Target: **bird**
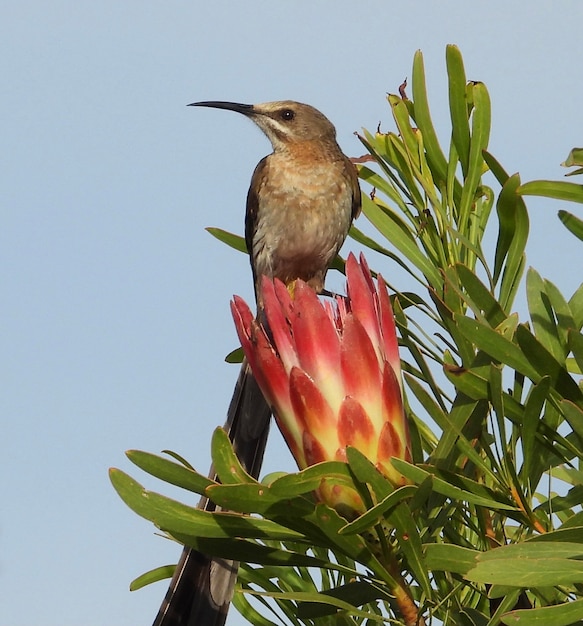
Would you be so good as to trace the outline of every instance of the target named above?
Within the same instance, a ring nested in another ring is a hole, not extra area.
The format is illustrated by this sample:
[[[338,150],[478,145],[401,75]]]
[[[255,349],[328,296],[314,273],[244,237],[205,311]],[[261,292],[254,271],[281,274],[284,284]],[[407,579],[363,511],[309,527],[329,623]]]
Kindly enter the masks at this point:
[[[322,292],[327,271],[346,238],[352,222],[361,211],[361,195],[356,168],[337,143],[335,127],[320,111],[310,105],[290,100],[253,104],[219,101],[195,102],[187,106],[204,107],[234,111],[252,120],[270,140],[273,151],[258,163],[253,173],[246,200],[245,237],[252,270],[259,320],[263,309],[260,286],[263,276],[279,279],[292,290],[295,280],[302,279],[318,293]],[[185,546],[153,626],[223,626],[232,596],[239,563],[206,555]],[[271,412],[247,364],[244,360],[230,405],[225,426],[239,460],[248,473],[258,479],[268,434]],[[215,505],[204,497],[198,507],[214,511]],[[211,466],[210,477],[216,478]]]

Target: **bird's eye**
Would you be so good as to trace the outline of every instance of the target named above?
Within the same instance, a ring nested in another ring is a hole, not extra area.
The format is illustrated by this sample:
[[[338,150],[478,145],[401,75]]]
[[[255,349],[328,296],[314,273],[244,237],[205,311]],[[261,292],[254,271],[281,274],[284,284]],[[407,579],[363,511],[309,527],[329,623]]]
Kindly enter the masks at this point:
[[[290,121],[294,119],[295,115],[294,111],[290,109],[285,109],[281,111],[280,116],[282,120],[286,121]]]

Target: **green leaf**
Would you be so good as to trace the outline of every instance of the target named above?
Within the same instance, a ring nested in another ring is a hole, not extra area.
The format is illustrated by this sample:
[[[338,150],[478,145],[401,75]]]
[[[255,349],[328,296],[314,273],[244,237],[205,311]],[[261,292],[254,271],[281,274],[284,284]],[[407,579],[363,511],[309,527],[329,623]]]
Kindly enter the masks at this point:
[[[561,410],[565,418],[573,430],[582,441],[583,439],[583,410],[568,400],[563,400],[560,405]]]
[[[199,474],[193,470],[160,456],[137,450],[130,450],[125,453],[130,461],[148,473],[166,482],[201,495],[204,495],[206,488],[215,483],[207,477]]]
[[[448,78],[450,115],[452,126],[452,140],[456,148],[464,175],[466,175],[469,167],[470,139],[470,131],[468,115],[468,107],[466,87],[466,77],[462,57],[459,48],[454,45],[447,45],[446,50],[446,61]]]
[[[315,505],[307,499],[300,497],[291,498],[285,495],[278,495],[265,485],[257,483],[251,484],[240,484],[216,485],[209,488],[207,494],[209,498],[223,509],[235,511],[239,513],[257,513],[269,518],[284,514],[302,517],[313,511]]]
[[[538,484],[539,476],[538,472],[533,477],[533,469],[537,458],[536,453],[536,435],[543,406],[550,392],[551,382],[549,377],[544,377],[535,385],[531,388],[525,404],[522,422],[521,436],[523,456],[523,465],[520,473],[523,481],[530,481],[530,489],[534,490]]]
[[[384,617],[369,612],[356,609],[353,605],[338,598],[332,597],[322,593],[312,592],[307,592],[293,591],[284,593],[271,592],[266,595],[277,600],[288,600],[296,602],[301,605],[301,603],[318,604],[327,604],[336,609],[346,611],[349,615],[363,619],[381,622],[385,621]],[[259,592],[253,592],[257,595],[264,595]],[[327,613],[319,613],[319,615],[324,615]],[[329,612],[336,613],[336,610]]]
[[[545,348],[524,325],[519,325],[516,334],[516,338],[524,356],[535,369],[538,373],[538,375],[533,376],[525,370],[521,370],[535,382],[539,379],[538,378],[546,375],[550,376],[556,391],[561,394],[564,398],[579,403],[583,401],[583,395],[578,385],[563,366]]]
[[[207,227],[206,230],[213,236],[230,247],[241,252],[248,253],[246,244],[244,238],[240,236],[216,227]]]
[[[561,528],[557,530],[543,534],[534,536],[526,540],[526,543],[551,542],[583,543],[583,526],[579,527]]]
[[[464,575],[476,565],[480,552],[459,546],[450,544],[424,544],[425,560],[428,568],[432,570],[452,572]]]
[[[494,330],[477,321],[461,315],[454,314],[455,323],[459,326],[465,337],[472,340],[480,349],[497,361],[513,368],[527,376],[536,382],[539,378],[536,371],[518,346]]]
[[[486,497],[458,487],[437,476],[432,472],[436,470],[429,471],[419,466],[412,465],[403,460],[394,458],[390,461],[395,468],[407,478],[419,485],[430,476],[431,476],[434,491],[443,495],[455,501],[465,501],[474,504],[497,510],[516,510],[515,506],[496,500],[492,497]],[[483,492],[487,490],[484,486],[474,483],[474,488]],[[464,481],[468,486],[473,483],[466,478]]]
[[[567,343],[569,348],[572,352],[579,371],[577,372],[579,373],[583,372],[583,334],[570,328],[568,335]]]
[[[544,542],[525,541],[520,543],[510,544],[480,553],[477,559],[478,562],[484,562],[496,560],[517,559],[576,559],[583,556],[583,546],[581,543],[564,541]]]
[[[568,201],[583,203],[583,185],[564,181],[557,181],[537,180],[522,184],[516,191],[521,195],[528,195],[539,196]]]
[[[504,614],[501,618],[502,623],[508,625],[529,626],[573,626],[579,623],[583,618],[583,599],[566,603],[533,609],[514,610]]]
[[[575,215],[564,210],[560,210],[558,213],[559,218],[566,228],[579,239],[583,241],[583,221]]]
[[[508,311],[511,305],[521,277],[524,265],[524,253],[529,231],[529,221],[527,211],[523,201],[517,194],[517,189],[520,184],[520,177],[516,174],[505,181],[497,201],[496,207],[499,223],[499,229],[494,262],[493,280],[496,284],[500,276],[502,276],[499,292],[499,301],[503,310]]]
[[[389,511],[394,508],[404,500],[412,497],[418,490],[418,486],[407,485],[399,488],[365,513],[352,522],[348,524],[340,530],[340,534],[352,534],[361,533],[369,529],[375,524]]]
[[[339,586],[321,593],[317,601],[301,602],[298,607],[297,616],[303,619],[308,618],[315,618],[336,613],[339,607],[337,603],[330,604],[328,599],[335,599],[347,603],[353,607],[358,607],[378,599],[389,600],[390,596],[385,592],[377,587],[365,581],[356,581],[343,585]]]
[[[508,180],[509,176],[501,164],[497,161],[495,157],[486,150],[483,150],[483,157],[487,165],[494,176],[500,185],[503,186],[506,182]]]
[[[445,182],[447,175],[447,162],[439,143],[431,118],[426,89],[425,73],[422,53],[419,49],[414,56],[412,76],[412,89],[415,117],[417,125],[423,136],[423,141],[427,155],[434,177],[439,181]]]
[[[130,591],[136,591],[150,584],[172,577],[176,568],[176,565],[165,565],[167,566],[162,566],[149,571],[135,578],[130,584]]]
[[[213,538],[228,538],[235,536],[246,538],[266,538],[280,540],[302,540],[303,534],[287,529],[271,521],[225,513],[212,513],[188,506],[154,492],[149,491],[128,475],[118,469],[110,469],[110,479],[119,496],[134,512],[154,523],[157,527],[170,533]]]
[[[575,322],[575,329],[579,331],[583,325],[583,282],[570,298],[568,303]]]
[[[545,282],[533,268],[530,268],[527,273],[526,282],[527,298],[529,310],[536,338],[551,353],[555,359],[562,360],[565,356],[555,321],[555,315],[545,288]]]
[[[270,484],[270,491],[277,496],[281,496],[292,497],[309,493],[316,490],[321,486],[322,480],[329,479],[335,482],[354,488],[354,481],[347,464],[339,461],[330,461],[316,464],[296,473],[286,474],[275,480]]]
[[[423,253],[418,246],[410,232],[404,225],[400,217],[391,211],[384,211],[369,198],[365,196],[363,199],[363,213],[385,238],[389,240],[417,269],[421,271],[430,283],[439,286],[442,282],[440,275],[435,267]]]
[[[507,316],[496,299],[491,292],[468,267],[462,264],[457,264],[456,269],[459,276],[459,281],[467,293],[472,303],[477,309],[474,313],[483,315],[491,327],[496,327],[505,320]]]
[[[244,359],[244,354],[243,349],[240,347],[233,350],[225,356],[225,362],[231,364],[241,364]]]
[[[560,165],[567,167],[579,166],[583,165],[583,148],[573,148],[570,152],[566,160]]]
[[[258,564],[263,566],[302,567],[312,567],[338,571],[351,576],[356,574],[355,570],[329,561],[298,552],[261,544],[253,541],[235,538],[212,538],[189,535],[177,534],[173,536],[182,543],[202,553],[216,557],[248,563]]]
[[[583,582],[583,562],[566,558],[540,557],[542,558],[509,558],[489,559],[478,562],[476,566],[467,572],[464,577],[472,582],[505,585],[525,588],[561,585],[570,585]]]
[[[211,446],[211,451],[214,469],[222,484],[230,484],[247,483],[256,485],[257,481],[244,470],[237,456],[234,452],[232,444],[226,431],[223,428],[217,427],[213,434]]]
[[[487,147],[489,139],[491,114],[490,101],[486,87],[482,83],[476,82],[471,85],[472,91],[474,108],[472,116],[472,131],[470,143],[470,147],[466,177],[463,185],[460,209],[460,222],[462,232],[469,228],[473,205],[475,201],[483,169],[483,158],[482,153]]]

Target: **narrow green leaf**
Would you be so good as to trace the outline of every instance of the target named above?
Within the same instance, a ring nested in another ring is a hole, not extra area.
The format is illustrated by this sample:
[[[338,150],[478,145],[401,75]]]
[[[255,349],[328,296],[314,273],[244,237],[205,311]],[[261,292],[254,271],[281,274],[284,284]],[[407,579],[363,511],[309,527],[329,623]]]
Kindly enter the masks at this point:
[[[446,50],[446,60],[449,90],[449,103],[452,128],[452,136],[464,175],[466,175],[469,167],[470,139],[470,131],[468,113],[468,104],[466,94],[466,77],[462,57],[459,48],[454,45],[447,45]]]
[[[243,362],[244,358],[244,354],[243,349],[240,347],[233,350],[225,356],[225,362],[231,364],[239,364]]]
[[[522,184],[517,191],[520,195],[528,195],[539,196],[568,201],[583,203],[583,185],[564,181],[556,181],[536,180]]]
[[[573,148],[566,159],[561,165],[567,167],[579,166],[583,165],[583,148]]]
[[[569,348],[572,352],[574,358],[579,370],[579,373],[583,372],[583,334],[570,328],[568,335],[567,343]]]
[[[423,140],[429,163],[433,172],[433,176],[441,183],[445,182],[447,175],[447,162],[444,154],[440,146],[431,118],[426,89],[425,73],[422,53],[419,49],[414,56],[412,76],[412,89],[415,117],[415,121],[423,136]]]
[[[420,484],[430,476],[432,477],[433,485],[433,490],[455,501],[463,501],[497,510],[516,510],[516,508],[508,504],[486,497],[479,495],[453,485],[440,478],[434,474],[418,466],[414,466],[400,459],[393,458],[391,462],[397,470],[416,484]]]
[[[563,400],[560,405],[561,410],[565,418],[573,430],[582,441],[583,439],[583,410],[572,402],[567,400]]]
[[[281,496],[292,497],[302,495],[314,491],[320,487],[322,480],[329,479],[340,482],[354,488],[354,481],[347,464],[339,461],[330,461],[316,464],[296,473],[286,474],[273,481],[270,486],[270,491],[277,496]]]
[[[490,154],[487,150],[483,150],[483,157],[490,170],[500,185],[503,186],[509,178],[509,174],[505,170],[501,164],[496,160],[494,156]]]
[[[533,477],[533,470],[537,456],[535,444],[537,431],[543,406],[550,392],[551,382],[549,377],[543,377],[537,384],[532,387],[529,393],[525,404],[522,422],[521,437],[523,456],[523,465],[520,474],[523,481],[530,481],[530,489],[534,490],[540,477],[539,472]]]
[[[524,356],[539,374],[532,377],[526,370],[521,370],[535,382],[537,381],[540,376],[549,375],[558,394],[559,393],[566,399],[580,404],[583,400],[583,394],[577,384],[567,371],[539,341],[534,336],[527,327],[521,324],[517,329],[516,338]]]
[[[208,477],[198,474],[197,472],[182,465],[160,456],[137,450],[130,450],[125,453],[131,462],[148,473],[166,482],[198,494],[204,495],[206,488],[214,483]]]
[[[583,221],[575,215],[564,210],[560,210],[558,213],[559,218],[566,228],[579,239],[583,241]]]
[[[271,521],[225,513],[212,513],[188,506],[156,493],[147,490],[128,475],[118,469],[110,469],[110,479],[119,496],[133,511],[167,532],[201,537],[228,538],[234,536],[252,538],[266,538],[278,540],[301,540],[304,535],[283,527]]]
[[[579,527],[572,527],[564,529],[560,528],[558,530],[539,535],[536,535],[526,540],[526,543],[551,542],[583,543],[583,526]]]
[[[247,247],[244,238],[240,236],[216,227],[207,227],[206,230],[213,236],[230,247],[241,252],[247,253]]]
[[[427,258],[419,248],[412,235],[406,228],[400,218],[391,211],[387,213],[381,209],[369,198],[363,198],[363,213],[381,234],[387,239],[418,269],[419,269],[431,284],[438,285],[442,283],[440,276],[436,268]]]
[[[474,108],[472,115],[472,130],[467,171],[463,186],[460,210],[460,229],[465,232],[465,229],[469,228],[472,209],[477,193],[483,170],[483,158],[482,151],[487,148],[490,130],[491,110],[490,99],[485,85],[479,82],[472,85]]]
[[[503,615],[501,618],[502,623],[507,625],[530,626],[572,626],[579,623],[583,618],[583,599],[579,599],[571,602],[559,604],[554,606],[549,606],[532,609],[513,610]]]
[[[456,573],[464,575],[476,565],[480,552],[459,546],[450,544],[424,544],[425,559],[427,566],[430,570],[444,571]]]
[[[492,327],[496,327],[506,319],[506,313],[501,309],[500,305],[489,289],[483,284],[473,271],[461,263],[456,265],[456,269],[459,275],[460,283],[479,310],[478,312],[482,313]]]
[[[305,592],[293,591],[291,592],[271,592],[264,595],[277,600],[289,600],[299,603],[313,603],[328,604],[336,609],[346,611],[351,615],[358,618],[381,622],[385,621],[384,617],[366,611],[358,610],[349,603],[337,598],[326,595],[322,593],[312,592]],[[248,591],[248,593],[253,593],[256,595],[262,595],[261,592],[254,592]]]
[[[239,513],[257,513],[269,518],[274,516],[287,514],[301,517],[308,514],[314,510],[314,503],[302,497],[293,497],[278,495],[265,485],[258,483],[240,484],[214,485],[207,490],[208,497],[223,509],[235,511]]]
[[[346,456],[350,469],[360,483],[369,484],[378,502],[381,501],[394,492],[394,487],[386,477],[382,475],[378,469],[373,464],[361,451],[349,445],[346,449]]]
[[[519,559],[547,559],[551,558],[564,559],[576,559],[583,556],[583,544],[575,542],[560,541],[558,542],[540,542],[527,541],[519,543],[510,544],[480,553],[477,558],[477,562],[483,562],[496,560]]]
[[[406,485],[396,490],[372,508],[352,522],[343,527],[340,531],[341,534],[352,534],[361,533],[369,529],[381,520],[382,517],[389,511],[394,508],[404,500],[412,497],[418,490],[418,486]]]
[[[223,428],[217,427],[213,434],[211,446],[211,451],[214,469],[223,484],[230,484],[247,483],[256,485],[257,481],[246,472],[242,466],[237,456],[234,452],[232,444],[226,432]]]
[[[172,577],[176,568],[176,565],[165,565],[167,566],[162,566],[149,571],[135,578],[130,584],[130,591],[136,591],[150,584],[157,582],[161,580],[168,579]]]
[[[327,601],[330,598],[334,598],[350,604],[353,607],[358,607],[378,599],[389,600],[390,596],[385,592],[379,588],[365,581],[356,581],[321,592],[320,597],[325,596]],[[313,618],[336,613],[338,606],[335,604],[332,605],[320,600],[315,602],[301,602],[298,607],[298,617],[303,618]]]
[[[499,299],[502,309],[508,312],[520,280],[524,264],[524,252],[528,236],[529,226],[528,215],[523,200],[518,196],[516,191],[520,184],[520,177],[516,173],[504,183],[496,204],[499,226],[495,255],[493,279],[496,284],[501,275],[502,279],[499,290],[500,294]]]
[[[332,562],[302,553],[261,544],[251,540],[236,538],[211,538],[177,533],[174,537],[182,543],[202,553],[216,557],[248,563],[257,564],[264,566],[303,567],[315,567],[342,572],[351,576],[355,574],[354,570]]]
[[[579,331],[583,326],[583,282],[570,298],[568,303],[575,322],[575,329]]]
[[[528,359],[519,347],[511,341],[507,339],[493,329],[481,324],[477,321],[461,315],[454,315],[455,321],[465,336],[470,339],[482,350],[500,363],[511,366],[518,371],[524,374],[536,382],[539,378],[536,369],[532,367]]]
[[[561,585],[570,585],[583,582],[583,562],[565,558],[525,558],[519,559],[515,558],[493,559],[478,561],[477,565],[464,575],[466,579],[473,582],[505,585],[525,588]]]
[[[527,273],[526,281],[527,301],[535,335],[539,342],[552,354],[555,359],[560,360],[564,359],[565,355],[558,332],[553,309],[551,305],[549,297],[546,292],[545,283],[539,274],[531,267]]]
[[[236,591],[232,599],[232,603],[247,622],[256,626],[280,626],[280,622],[274,622],[268,619],[260,613],[256,609],[249,601],[244,593]],[[239,577],[241,577],[241,570],[239,573]]]

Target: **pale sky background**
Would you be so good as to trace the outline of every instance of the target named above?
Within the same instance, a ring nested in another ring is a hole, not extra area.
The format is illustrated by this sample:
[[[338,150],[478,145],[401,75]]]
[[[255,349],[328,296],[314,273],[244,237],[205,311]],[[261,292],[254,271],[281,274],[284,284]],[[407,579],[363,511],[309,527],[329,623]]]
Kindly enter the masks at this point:
[[[509,172],[521,171],[522,179],[561,178],[566,171],[559,166],[573,146],[583,144],[581,52],[582,2],[484,2],[294,1],[196,2],[21,0],[3,3],[0,31],[1,98],[0,227],[1,316],[0,321],[0,626],[111,626],[151,624],[166,588],[165,582],[131,594],[127,584],[145,570],[178,560],[179,547],[155,536],[153,527],[126,508],[108,483],[107,468],[114,465],[145,478],[124,459],[125,449],[175,450],[206,472],[212,429],[223,421],[237,371],[222,359],[237,343],[227,303],[234,292],[252,300],[251,276],[246,257],[222,246],[203,230],[211,225],[242,233],[246,189],[255,163],[270,150],[267,142],[254,125],[235,113],[187,108],[192,101],[218,99],[252,103],[289,98],[314,104],[336,124],[340,145],[352,157],[364,152],[352,133],[362,127],[393,129],[385,96],[409,76],[415,49],[423,49],[434,121],[448,142],[445,45],[456,42],[463,52],[468,78],[486,82],[492,99],[493,125],[490,148]],[[581,207],[543,200],[530,202],[532,231],[527,260],[569,296],[582,280],[583,249],[555,217],[561,207],[582,215]],[[294,468],[286,448],[273,437],[265,471]],[[392,267],[370,257],[373,265],[391,279]],[[238,626],[244,621],[233,611],[228,624]],[[342,288],[340,277],[330,275],[332,287]],[[155,481],[145,483],[171,493]]]

